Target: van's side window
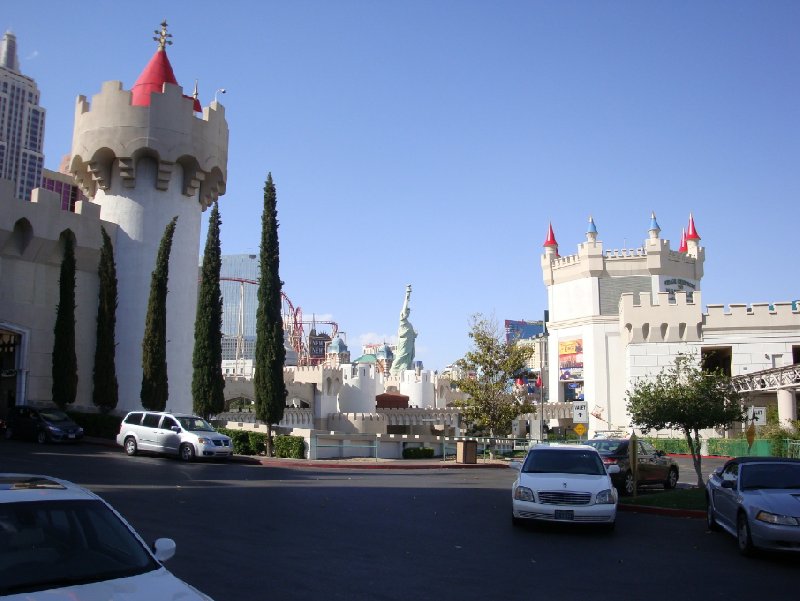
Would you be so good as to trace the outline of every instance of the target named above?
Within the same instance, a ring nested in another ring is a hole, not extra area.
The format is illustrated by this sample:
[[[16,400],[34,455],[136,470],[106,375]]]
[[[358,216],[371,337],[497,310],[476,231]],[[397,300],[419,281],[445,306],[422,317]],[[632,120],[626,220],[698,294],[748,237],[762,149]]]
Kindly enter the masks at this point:
[[[146,413],[142,422],[142,426],[148,427],[157,428],[159,423],[161,419],[161,415],[152,413]]]
[[[125,419],[125,423],[135,425],[139,425],[142,419],[143,413],[139,412],[134,413],[130,413]]]
[[[166,415],[163,419],[161,426],[161,429],[169,430],[174,426],[178,426],[178,423],[172,418]]]

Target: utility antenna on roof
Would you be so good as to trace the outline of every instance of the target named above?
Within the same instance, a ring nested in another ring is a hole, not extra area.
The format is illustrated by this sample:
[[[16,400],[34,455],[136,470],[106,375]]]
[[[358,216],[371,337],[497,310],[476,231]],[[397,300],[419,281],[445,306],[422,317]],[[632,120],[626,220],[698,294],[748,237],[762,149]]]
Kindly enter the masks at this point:
[[[161,30],[154,30],[155,36],[154,35],[153,40],[158,42],[158,50],[165,50],[167,45],[171,45],[174,43],[169,39],[173,35],[167,32],[167,27],[168,25],[165,19],[161,24]]]

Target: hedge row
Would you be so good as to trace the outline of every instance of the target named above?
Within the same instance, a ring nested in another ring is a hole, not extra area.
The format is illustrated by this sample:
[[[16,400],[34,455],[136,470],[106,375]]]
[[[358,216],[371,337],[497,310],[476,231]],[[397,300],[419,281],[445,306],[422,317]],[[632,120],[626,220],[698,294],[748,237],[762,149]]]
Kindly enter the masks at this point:
[[[245,455],[263,455],[266,450],[266,433],[251,431],[218,428],[219,432],[228,436],[233,440],[234,454]],[[274,437],[275,457],[303,459],[305,455],[305,442],[302,437],[294,436],[279,435]]]
[[[408,447],[403,450],[403,459],[428,459],[434,456],[434,448],[412,447]]]

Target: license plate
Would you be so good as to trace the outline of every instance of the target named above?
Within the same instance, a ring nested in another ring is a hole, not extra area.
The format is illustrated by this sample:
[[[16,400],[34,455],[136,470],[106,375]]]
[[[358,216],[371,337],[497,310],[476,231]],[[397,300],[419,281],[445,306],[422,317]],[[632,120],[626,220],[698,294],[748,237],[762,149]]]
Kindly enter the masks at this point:
[[[73,434],[68,434],[68,438],[73,439],[75,438],[75,435]]]
[[[574,511],[570,510],[555,510],[555,516],[554,514],[555,519],[562,520],[574,520]]]

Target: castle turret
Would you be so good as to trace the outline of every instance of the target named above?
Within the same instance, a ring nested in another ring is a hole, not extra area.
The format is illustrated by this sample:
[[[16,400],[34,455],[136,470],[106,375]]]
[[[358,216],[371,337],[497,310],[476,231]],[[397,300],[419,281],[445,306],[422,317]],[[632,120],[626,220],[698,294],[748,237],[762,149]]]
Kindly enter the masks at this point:
[[[686,233],[686,244],[687,248],[686,252],[690,255],[696,257],[701,249],[699,245],[701,238],[697,232],[692,214],[690,212],[688,227]]]
[[[544,253],[541,258],[541,263],[545,284],[549,285],[553,283],[552,276],[552,265],[554,260],[558,258],[558,244],[555,238],[552,223],[549,223],[548,231],[546,239],[543,245],[544,249]]]
[[[142,342],[151,278],[157,251],[166,226],[176,215],[178,219],[170,255],[167,306],[167,356],[169,395],[168,407],[173,410],[190,410],[194,321],[196,310],[201,213],[224,192],[227,170],[228,129],[223,107],[215,101],[197,117],[198,100],[182,93],[167,57],[166,47],[170,43],[165,21],[157,38],[158,48],[131,91],[124,90],[120,81],[105,82],[90,104],[83,95],[77,100],[70,170],[87,196],[100,206],[102,219],[119,225],[114,243],[117,271],[125,276],[119,280],[116,340],[119,389],[119,409],[138,409],[142,374]]]

